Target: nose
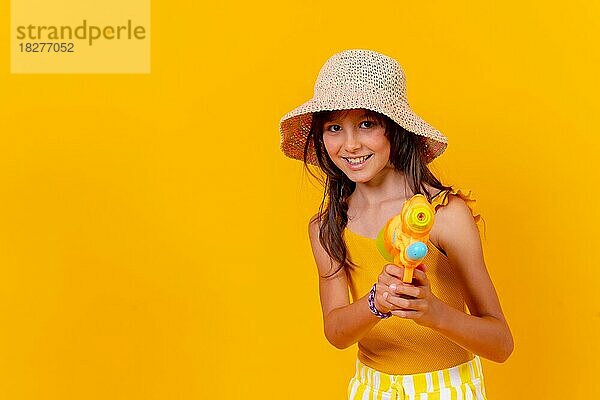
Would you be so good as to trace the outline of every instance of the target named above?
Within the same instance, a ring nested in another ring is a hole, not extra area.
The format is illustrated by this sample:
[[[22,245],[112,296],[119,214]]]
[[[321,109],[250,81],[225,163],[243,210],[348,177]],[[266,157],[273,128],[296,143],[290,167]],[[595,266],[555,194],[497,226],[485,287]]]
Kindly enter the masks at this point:
[[[360,142],[359,142],[357,134],[351,130],[348,130],[346,135],[345,146],[346,151],[351,152],[353,152],[360,148]]]

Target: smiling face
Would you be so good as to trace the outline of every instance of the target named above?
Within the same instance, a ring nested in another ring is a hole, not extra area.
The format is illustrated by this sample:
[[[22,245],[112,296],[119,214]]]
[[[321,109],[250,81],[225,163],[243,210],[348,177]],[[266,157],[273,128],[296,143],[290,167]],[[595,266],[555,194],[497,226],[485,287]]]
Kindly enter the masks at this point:
[[[363,109],[353,109],[333,113],[331,118],[324,122],[322,129],[324,145],[329,156],[335,165],[354,182],[367,182],[378,176],[385,168],[392,168],[389,163],[390,143],[385,134],[386,128],[382,121],[378,121],[367,111]]]

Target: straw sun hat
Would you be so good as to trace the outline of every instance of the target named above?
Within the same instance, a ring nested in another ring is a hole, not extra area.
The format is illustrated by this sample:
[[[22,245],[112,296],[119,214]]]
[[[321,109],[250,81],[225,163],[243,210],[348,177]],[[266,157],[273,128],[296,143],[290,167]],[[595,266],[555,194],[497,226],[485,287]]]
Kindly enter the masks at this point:
[[[363,108],[378,112],[390,118],[408,131],[421,136],[425,142],[425,162],[429,163],[443,152],[447,146],[447,138],[410,109],[406,95],[406,84],[404,72],[397,61],[383,54],[369,50],[355,49],[340,52],[331,56],[320,70],[315,84],[313,98],[284,115],[280,122],[280,148],[286,156],[303,161],[304,147],[311,127],[312,113],[325,110],[339,110]],[[307,161],[311,164],[318,165],[313,145],[310,143]]]

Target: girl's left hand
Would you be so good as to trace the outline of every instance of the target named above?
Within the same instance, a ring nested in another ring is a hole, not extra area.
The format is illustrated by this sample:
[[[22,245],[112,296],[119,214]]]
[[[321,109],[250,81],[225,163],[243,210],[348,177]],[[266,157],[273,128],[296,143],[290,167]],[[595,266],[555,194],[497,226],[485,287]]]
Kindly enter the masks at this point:
[[[420,264],[414,271],[412,284],[402,283],[394,288],[392,284],[389,289],[393,291],[393,294],[387,296],[387,301],[399,307],[391,310],[392,314],[402,318],[413,319],[417,324],[433,328],[439,325],[446,304],[439,299],[431,292],[429,281],[426,275],[424,265]],[[411,298],[403,298],[402,295],[406,296],[411,296]]]

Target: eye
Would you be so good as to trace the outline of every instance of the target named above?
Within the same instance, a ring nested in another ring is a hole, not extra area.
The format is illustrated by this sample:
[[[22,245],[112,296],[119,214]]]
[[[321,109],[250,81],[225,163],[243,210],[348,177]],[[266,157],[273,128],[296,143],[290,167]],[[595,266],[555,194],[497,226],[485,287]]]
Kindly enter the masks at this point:
[[[365,127],[366,128],[374,127],[375,123],[374,121],[366,120],[361,122],[361,126]]]
[[[340,125],[334,124],[326,127],[325,130],[329,132],[337,132],[341,129]]]

